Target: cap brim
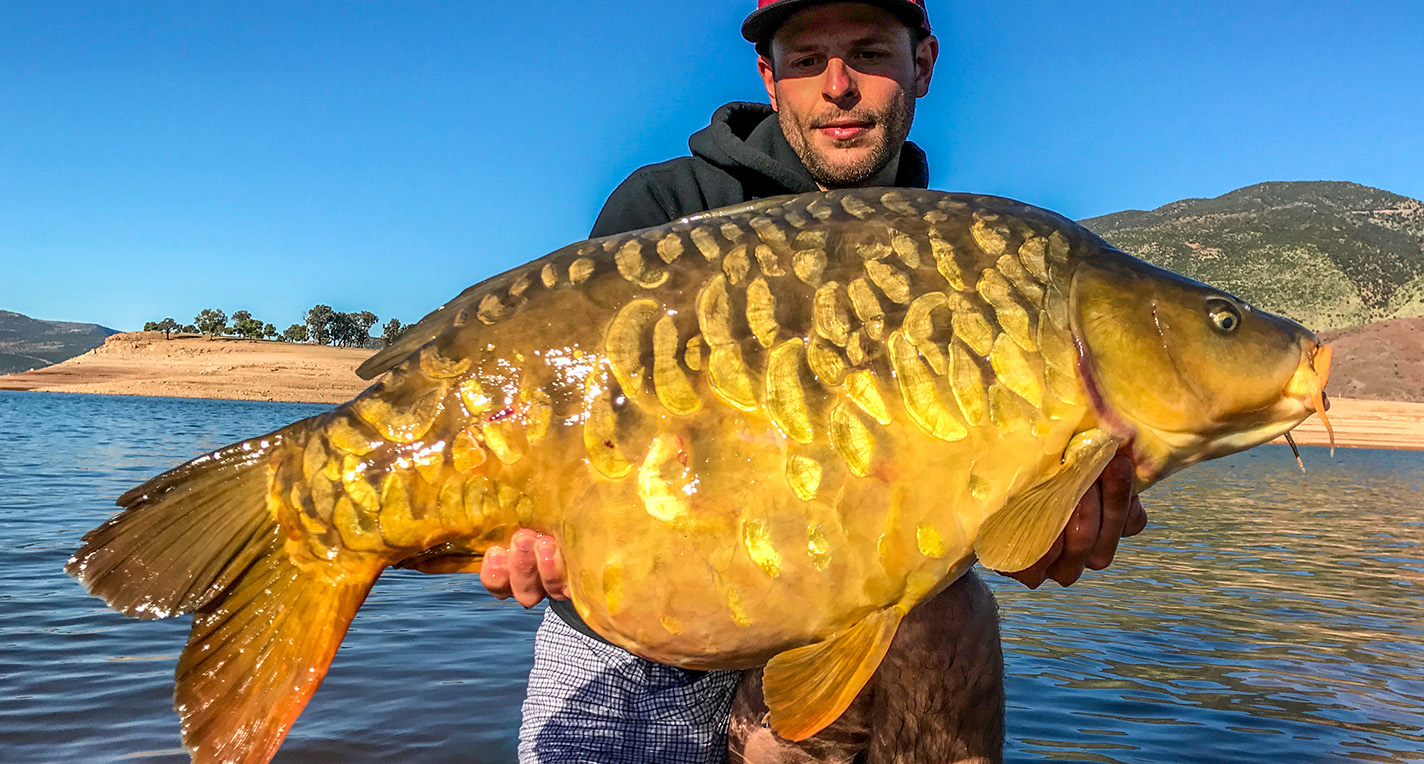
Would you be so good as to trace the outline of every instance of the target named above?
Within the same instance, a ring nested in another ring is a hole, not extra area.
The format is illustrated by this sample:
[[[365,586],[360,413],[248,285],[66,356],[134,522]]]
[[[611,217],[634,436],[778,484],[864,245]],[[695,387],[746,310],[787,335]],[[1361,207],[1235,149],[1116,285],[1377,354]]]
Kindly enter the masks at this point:
[[[780,0],[772,4],[758,9],[745,19],[741,28],[742,35],[747,41],[758,44],[767,43],[784,21],[798,11],[805,8],[839,0]],[[903,0],[840,0],[875,6],[895,15],[913,29],[929,30],[925,12],[918,6]]]

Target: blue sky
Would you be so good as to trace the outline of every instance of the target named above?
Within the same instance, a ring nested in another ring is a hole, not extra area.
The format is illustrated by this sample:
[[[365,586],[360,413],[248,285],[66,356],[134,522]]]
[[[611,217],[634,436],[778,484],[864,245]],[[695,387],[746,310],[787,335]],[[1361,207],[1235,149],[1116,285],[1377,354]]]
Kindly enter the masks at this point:
[[[318,302],[412,322],[470,284],[583,237],[608,192],[635,167],[686,153],[686,139],[726,100],[764,100],[752,53],[737,29],[752,0],[702,2],[200,3],[16,1],[0,4],[0,308],[48,319],[95,322],[125,330],[168,315],[188,323],[201,308],[244,309],[282,329]],[[930,153],[932,187],[1007,195],[1081,217],[1222,193],[1265,180],[1348,180],[1424,198],[1424,2],[1398,1],[994,2],[928,0],[943,50],[931,93],[921,102],[912,137]]]

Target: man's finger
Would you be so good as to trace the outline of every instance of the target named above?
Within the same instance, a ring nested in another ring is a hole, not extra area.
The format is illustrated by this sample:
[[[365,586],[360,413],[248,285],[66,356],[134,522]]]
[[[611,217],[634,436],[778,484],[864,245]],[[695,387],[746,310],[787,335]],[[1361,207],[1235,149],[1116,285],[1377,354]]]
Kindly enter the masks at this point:
[[[1101,523],[1091,551],[1086,560],[1087,566],[1095,570],[1102,570],[1111,564],[1120,540],[1124,534],[1132,502],[1133,472],[1131,460],[1126,454],[1119,453],[1107,464],[1096,485],[1100,490]]]
[[[1139,497],[1133,495],[1130,505],[1128,515],[1123,532],[1123,537],[1129,537],[1134,536],[1140,533],[1145,529],[1148,519]]]
[[[546,593],[540,580],[537,562],[534,550],[537,534],[530,529],[519,529],[513,536],[511,549],[509,555],[509,567],[510,585],[515,599],[526,608],[531,608],[545,598]]]
[[[568,599],[566,577],[563,559],[556,541],[550,536],[540,536],[537,540],[535,548],[539,575],[544,589],[550,599]]]
[[[498,599],[503,600],[510,598],[512,594],[509,581],[506,550],[500,546],[492,546],[487,549],[483,556],[479,578],[481,582],[491,595]]]
[[[1063,542],[1063,552],[1047,569],[1047,575],[1063,586],[1071,585],[1081,576],[1088,557],[1097,541],[1100,530],[1102,510],[1101,487],[1095,482],[1078,502],[1061,537]]]
[[[1007,577],[1013,578],[1030,589],[1037,589],[1047,578],[1047,571],[1062,553],[1064,541],[1061,534],[1047,553],[1032,566],[1022,571],[1003,573]]]

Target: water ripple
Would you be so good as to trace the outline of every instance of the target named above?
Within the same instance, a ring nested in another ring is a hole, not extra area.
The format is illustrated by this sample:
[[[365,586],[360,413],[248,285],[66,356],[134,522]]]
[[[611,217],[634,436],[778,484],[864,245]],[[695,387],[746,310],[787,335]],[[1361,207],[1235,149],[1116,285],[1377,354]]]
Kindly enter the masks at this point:
[[[1005,621],[1010,759],[1148,764],[1171,762],[1408,762],[1424,758],[1424,454],[1341,450],[1333,461],[1322,449],[1304,449],[1309,472],[1302,477],[1286,449],[1267,447],[1187,471],[1145,496],[1152,527],[1124,546],[1111,570],[1091,575],[1070,589],[1030,591],[991,575]],[[203,452],[325,410],[321,406],[0,392],[0,485],[0,549],[0,742],[6,762],[184,762],[171,697],[175,654],[186,641],[187,619],[144,623],[111,613],[60,571],[82,534],[114,513],[113,498],[154,474]],[[402,574],[385,576],[360,612],[326,680],[276,760],[280,762],[512,762],[518,716],[538,616],[491,600],[472,577]]]

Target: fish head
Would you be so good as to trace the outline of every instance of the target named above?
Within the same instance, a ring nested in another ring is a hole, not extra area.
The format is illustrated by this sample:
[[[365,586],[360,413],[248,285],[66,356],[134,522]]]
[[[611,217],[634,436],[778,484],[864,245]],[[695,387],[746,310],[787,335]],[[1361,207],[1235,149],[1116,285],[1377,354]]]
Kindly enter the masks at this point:
[[[1071,290],[1074,335],[1080,351],[1080,373],[1103,423],[1130,439],[1138,491],[1191,464],[1250,448],[1286,433],[1314,412],[1323,416],[1331,350],[1312,332],[1294,321],[1257,309],[1233,295],[1150,264],[1105,245],[1092,256],[1081,260],[1074,272]]]

